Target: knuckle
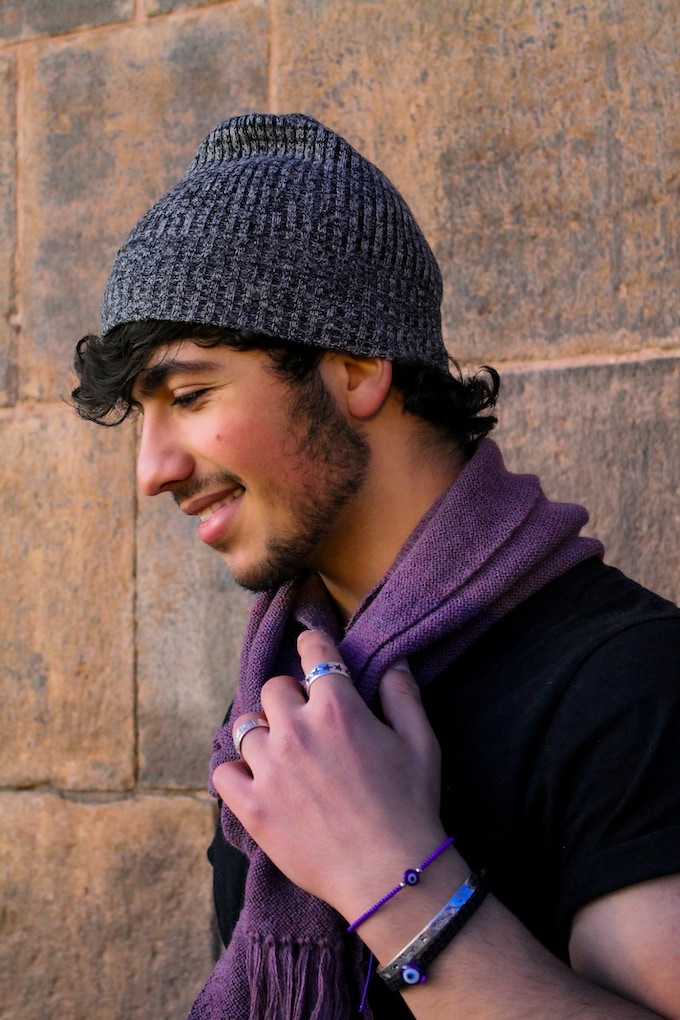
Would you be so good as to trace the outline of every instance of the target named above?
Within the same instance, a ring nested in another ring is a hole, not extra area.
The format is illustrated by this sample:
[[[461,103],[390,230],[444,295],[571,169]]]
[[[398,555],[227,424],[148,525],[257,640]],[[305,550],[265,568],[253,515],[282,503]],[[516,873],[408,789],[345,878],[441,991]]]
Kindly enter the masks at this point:
[[[317,656],[322,659],[328,656],[331,651],[337,656],[334,645],[323,631],[316,630],[302,632],[298,640],[298,647],[301,654],[311,658]]]
[[[277,735],[277,750],[282,758],[289,761],[298,758],[310,748],[311,738],[308,728],[301,719],[297,718],[287,719],[286,724],[278,728]]]
[[[266,706],[271,705],[279,700],[282,692],[287,688],[291,681],[291,678],[283,675],[279,675],[268,679],[264,684],[261,690],[260,697],[263,709],[266,713]]]
[[[239,806],[239,819],[244,827],[257,842],[258,835],[265,831],[267,827],[268,812],[265,806],[259,798],[251,795],[248,799]]]
[[[343,733],[347,728],[347,714],[343,705],[337,698],[333,696],[333,692],[328,692],[327,696],[318,700],[315,704],[315,712],[320,730],[332,733]]]

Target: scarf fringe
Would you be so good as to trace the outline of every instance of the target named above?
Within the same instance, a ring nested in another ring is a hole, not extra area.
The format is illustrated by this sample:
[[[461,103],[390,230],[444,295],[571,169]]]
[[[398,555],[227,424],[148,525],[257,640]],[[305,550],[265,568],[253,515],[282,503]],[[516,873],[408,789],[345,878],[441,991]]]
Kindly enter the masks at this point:
[[[344,954],[341,946],[289,940],[282,941],[255,936],[249,943],[246,959],[246,966],[250,987],[250,1020],[348,1020],[358,1008],[353,1010],[348,997],[347,975],[343,965]]]

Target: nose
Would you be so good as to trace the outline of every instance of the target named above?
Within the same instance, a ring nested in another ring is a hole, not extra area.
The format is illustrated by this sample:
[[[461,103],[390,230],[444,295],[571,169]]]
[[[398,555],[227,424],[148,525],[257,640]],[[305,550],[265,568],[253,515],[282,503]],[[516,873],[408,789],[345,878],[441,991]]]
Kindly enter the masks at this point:
[[[153,496],[165,491],[172,491],[174,484],[185,482],[194,471],[194,459],[167,425],[155,420],[152,415],[145,415],[142,424],[137,461],[137,479],[140,490],[146,495]]]

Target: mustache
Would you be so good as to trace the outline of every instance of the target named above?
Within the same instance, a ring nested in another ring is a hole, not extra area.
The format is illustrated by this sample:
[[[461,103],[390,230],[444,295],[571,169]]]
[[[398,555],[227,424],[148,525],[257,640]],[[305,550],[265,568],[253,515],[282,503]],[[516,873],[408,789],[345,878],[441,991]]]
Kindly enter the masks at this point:
[[[194,478],[173,489],[172,498],[178,506],[183,502],[200,495],[213,489],[228,487],[242,487],[242,482],[238,477],[226,472],[219,472],[203,478]]]

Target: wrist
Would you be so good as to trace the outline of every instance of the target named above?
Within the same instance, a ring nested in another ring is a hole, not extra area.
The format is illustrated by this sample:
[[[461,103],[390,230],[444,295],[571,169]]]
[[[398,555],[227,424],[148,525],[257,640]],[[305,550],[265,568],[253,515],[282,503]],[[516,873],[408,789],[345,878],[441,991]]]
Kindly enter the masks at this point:
[[[375,900],[367,907],[365,902],[370,901],[362,885],[361,913],[351,915],[349,929],[358,928],[357,933],[379,961],[385,962],[393,957],[442,907],[450,898],[453,892],[469,875],[470,869],[453,845],[444,845],[444,838],[436,846],[441,849],[439,853],[431,851],[420,863],[434,857],[419,874],[417,882],[401,885],[398,896],[395,892],[406,871],[420,871],[420,864],[413,864],[418,858],[411,855],[410,862],[398,872],[398,868],[407,858],[400,855],[394,865],[388,870],[381,868],[379,878],[372,878],[372,887],[382,889]],[[392,876],[385,881],[384,875]]]
[[[447,837],[415,868],[410,867],[405,870],[401,880],[349,925],[347,931],[351,933],[359,927],[403,890],[407,888],[412,888],[419,884],[421,876],[430,865],[442,855],[454,842],[453,837]]]
[[[447,833],[438,824],[423,832],[392,832],[370,845],[370,849],[361,855],[353,854],[351,862],[344,858],[337,866],[332,905],[346,919],[349,926],[374,905],[402,880],[406,871],[418,868],[434,850],[447,839]]]

